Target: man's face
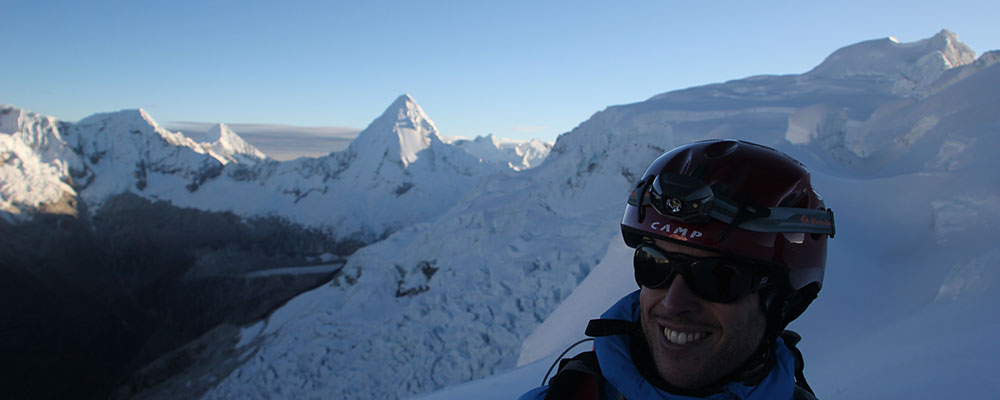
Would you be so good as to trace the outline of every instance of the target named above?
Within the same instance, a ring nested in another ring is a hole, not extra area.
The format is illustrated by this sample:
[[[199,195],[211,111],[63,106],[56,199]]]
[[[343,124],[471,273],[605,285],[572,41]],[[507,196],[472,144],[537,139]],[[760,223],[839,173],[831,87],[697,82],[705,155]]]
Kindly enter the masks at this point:
[[[733,303],[713,303],[697,297],[687,286],[682,276],[677,275],[668,287],[657,289],[642,287],[640,292],[641,324],[659,375],[671,385],[685,389],[702,388],[731,373],[749,358],[763,338],[766,322],[759,305],[760,295],[755,293]],[[664,241],[657,240],[655,245],[666,251],[683,253],[696,257],[712,256],[717,254]]]

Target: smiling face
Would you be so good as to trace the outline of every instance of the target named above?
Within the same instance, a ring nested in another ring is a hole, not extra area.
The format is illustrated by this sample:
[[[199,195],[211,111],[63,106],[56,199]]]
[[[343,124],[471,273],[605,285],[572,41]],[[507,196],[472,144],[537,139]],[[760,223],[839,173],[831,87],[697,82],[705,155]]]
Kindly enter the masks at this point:
[[[658,373],[668,383],[681,389],[696,389],[704,387],[731,373],[748,359],[762,340],[765,330],[766,320],[759,306],[760,294],[754,293],[733,303],[714,303],[699,298],[687,287],[683,277],[677,275],[668,287],[657,289],[642,287],[640,292],[641,324]],[[657,247],[667,251],[687,254],[696,257],[718,256],[717,254],[664,241],[656,240]]]

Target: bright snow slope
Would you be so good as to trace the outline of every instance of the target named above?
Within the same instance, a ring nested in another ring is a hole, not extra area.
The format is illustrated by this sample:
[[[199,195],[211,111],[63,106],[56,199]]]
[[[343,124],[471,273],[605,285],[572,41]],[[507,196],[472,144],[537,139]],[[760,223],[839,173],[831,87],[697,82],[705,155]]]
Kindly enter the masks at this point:
[[[1000,163],[993,154],[999,147],[1000,73],[996,53],[986,53],[975,63],[941,73],[933,94],[884,106],[865,122],[845,124],[824,136],[825,123],[815,123],[810,130],[798,130],[794,123],[797,110],[789,122],[788,134],[808,132],[810,139],[796,145],[770,141],[815,166],[813,180],[837,212],[838,236],[832,240],[824,289],[810,310],[791,326],[805,336],[800,346],[806,356],[806,375],[822,399],[895,399],[998,398],[1000,385],[993,375],[1000,365],[1000,347],[995,340],[1000,331],[1000,253],[991,243],[1000,221]],[[619,238],[613,238],[606,257],[584,282],[523,342],[518,369],[420,397],[425,400],[469,398],[510,399],[537,385],[556,355],[579,337],[586,320],[597,317],[611,304],[607,299],[636,289],[629,272],[630,254]],[[856,148],[872,149],[872,156],[851,159],[852,163],[830,165],[825,143],[844,140],[833,136],[854,136]],[[594,286],[605,287],[608,291],[594,291]]]
[[[874,40],[842,48],[810,73],[791,76],[761,76],[662,94],[637,104],[610,107],[559,138],[545,164],[517,175],[493,175],[440,216],[397,233],[356,253],[348,262],[342,278],[300,296],[257,325],[245,329],[239,343],[245,354],[242,364],[208,393],[207,398],[335,397],[340,398],[398,398],[499,373],[503,374],[438,394],[435,398],[512,398],[537,383],[554,354],[579,335],[582,319],[594,316],[630,287],[627,251],[616,248],[618,223],[627,191],[653,157],[676,145],[713,136],[749,139],[784,150],[813,167],[815,184],[838,215],[838,236],[831,243],[828,273],[819,301],[794,325],[806,339],[802,344],[812,382],[823,398],[938,398],[957,389],[976,398],[998,394],[998,385],[986,376],[1000,365],[1000,350],[988,338],[999,334],[997,272],[1000,256],[987,239],[1000,234],[1000,200],[997,175],[999,68],[992,53],[979,58],[950,32],[944,31],[932,38],[914,43]],[[616,276],[618,282],[598,296],[585,291],[587,277]],[[540,360],[512,371],[519,360]]]

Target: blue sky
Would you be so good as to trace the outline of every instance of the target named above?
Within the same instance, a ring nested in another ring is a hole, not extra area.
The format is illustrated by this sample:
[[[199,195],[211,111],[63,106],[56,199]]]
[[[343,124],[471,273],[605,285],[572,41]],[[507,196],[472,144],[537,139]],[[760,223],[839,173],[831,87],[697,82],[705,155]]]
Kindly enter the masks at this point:
[[[836,49],[856,42],[895,35],[902,43],[925,39],[946,27],[978,53],[1000,48],[1000,1],[862,1],[832,2],[762,1],[755,2],[603,1],[337,1],[313,2],[241,1],[0,1],[0,102],[71,121],[99,112],[142,107],[161,123],[190,121],[363,128],[403,92],[413,95],[445,135],[471,137],[492,132],[502,137],[555,139],[606,106],[640,101],[662,92],[761,74],[788,74],[808,71]]]

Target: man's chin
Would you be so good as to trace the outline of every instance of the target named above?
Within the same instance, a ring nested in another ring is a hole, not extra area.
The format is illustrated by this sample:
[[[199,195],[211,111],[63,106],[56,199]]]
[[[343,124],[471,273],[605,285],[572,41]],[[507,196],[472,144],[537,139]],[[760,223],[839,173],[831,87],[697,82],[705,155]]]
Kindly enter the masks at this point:
[[[661,378],[672,387],[687,390],[693,390],[701,388],[710,382],[706,382],[704,378],[705,374],[704,368],[700,365],[690,365],[690,363],[672,363],[666,366],[657,359],[657,370]],[[666,362],[671,363],[668,359]]]
[[[670,344],[658,343],[654,355],[654,362],[658,373],[663,380],[673,387],[686,390],[695,390],[703,388],[722,377],[707,366],[712,349],[710,343],[702,343],[689,347],[670,346]]]

